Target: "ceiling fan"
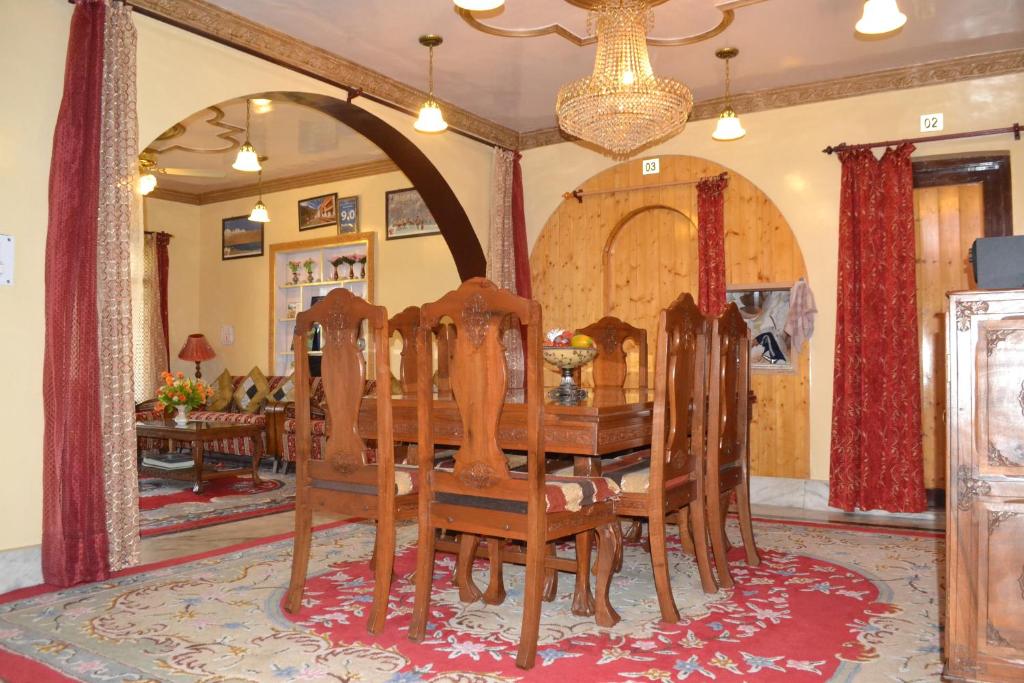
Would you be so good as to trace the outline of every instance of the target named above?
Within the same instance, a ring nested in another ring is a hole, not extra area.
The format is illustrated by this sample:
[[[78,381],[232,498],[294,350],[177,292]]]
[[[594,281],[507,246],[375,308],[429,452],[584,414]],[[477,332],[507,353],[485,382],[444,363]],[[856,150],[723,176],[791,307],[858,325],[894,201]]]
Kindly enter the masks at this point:
[[[157,185],[157,175],[164,175],[206,178],[222,178],[226,175],[223,171],[193,168],[176,168],[159,166],[157,159],[158,151],[148,146],[139,156],[139,192],[143,195],[149,194]]]

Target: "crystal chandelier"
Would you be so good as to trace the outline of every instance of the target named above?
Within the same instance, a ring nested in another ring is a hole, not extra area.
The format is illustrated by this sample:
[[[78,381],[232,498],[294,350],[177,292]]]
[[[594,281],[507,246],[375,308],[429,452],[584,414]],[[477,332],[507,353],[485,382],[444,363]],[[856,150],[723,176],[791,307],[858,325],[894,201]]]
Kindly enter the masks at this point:
[[[684,127],[692,107],[691,91],[678,81],[654,76],[648,53],[646,35],[650,22],[650,12],[646,0],[603,0],[596,8],[597,55],[592,75],[569,83],[560,88],[555,104],[560,128],[571,135],[600,146],[617,158],[626,158],[639,149],[678,132]]]

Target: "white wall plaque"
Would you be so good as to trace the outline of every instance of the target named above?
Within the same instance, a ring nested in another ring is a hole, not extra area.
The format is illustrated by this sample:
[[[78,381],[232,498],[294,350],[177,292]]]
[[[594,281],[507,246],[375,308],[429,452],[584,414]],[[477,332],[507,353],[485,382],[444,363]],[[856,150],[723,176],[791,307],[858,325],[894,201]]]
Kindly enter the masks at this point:
[[[642,175],[652,175],[660,173],[660,158],[653,158],[651,159],[646,159],[642,161]]]
[[[926,133],[942,131],[944,126],[943,115],[942,113],[929,114],[921,115],[920,120],[920,131]]]

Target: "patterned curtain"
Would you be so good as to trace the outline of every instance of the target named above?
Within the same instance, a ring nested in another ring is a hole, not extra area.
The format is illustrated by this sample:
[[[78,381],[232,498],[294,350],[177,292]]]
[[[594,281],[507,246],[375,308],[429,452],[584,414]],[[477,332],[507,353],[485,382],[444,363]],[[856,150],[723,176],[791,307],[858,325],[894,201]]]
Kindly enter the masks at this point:
[[[915,269],[915,233],[913,207],[912,145],[904,144],[876,159],[869,149],[841,152],[842,174],[839,238],[838,302],[835,354],[830,480],[830,505],[844,509],[881,509],[893,512],[917,512],[925,509],[921,431],[921,410]]]
[[[523,184],[518,152],[494,148],[494,168],[492,180],[492,200],[486,273],[487,277],[501,287],[528,298],[532,295],[531,291],[523,201]],[[525,372],[521,331],[514,327],[505,332],[504,339],[506,358],[509,371],[509,387],[517,389],[524,387]]]
[[[168,350],[162,320],[161,274],[159,254],[159,235],[152,233],[147,233],[144,238],[142,304],[139,310],[140,316],[134,326],[134,357],[135,401],[140,402],[154,398],[161,383],[160,372],[169,369]]]
[[[162,231],[155,234],[157,271],[159,282],[158,291],[161,326],[165,356],[164,368],[170,370],[169,343],[169,307],[168,292],[169,270],[169,246],[171,235]]]
[[[726,278],[724,258],[724,191],[728,184],[728,177],[724,173],[716,177],[702,179],[697,183],[698,203],[698,223],[699,307],[704,315],[718,316],[724,311],[726,302]]]
[[[71,21],[62,101],[55,128],[51,163],[45,280],[47,343],[44,353],[44,492],[42,566],[45,582],[61,586],[104,579],[109,572],[137,562],[138,520],[132,377],[130,277],[130,242],[136,214],[134,190],[138,149],[135,110],[135,35],[128,9],[105,0],[78,0]]]

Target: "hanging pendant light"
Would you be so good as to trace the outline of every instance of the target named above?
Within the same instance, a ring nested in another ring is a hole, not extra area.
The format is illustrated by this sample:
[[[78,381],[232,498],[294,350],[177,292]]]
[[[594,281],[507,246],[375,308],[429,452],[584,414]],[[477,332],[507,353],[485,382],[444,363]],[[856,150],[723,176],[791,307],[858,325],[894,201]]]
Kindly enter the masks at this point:
[[[262,177],[262,172],[260,169],[258,177],[258,181],[259,195],[257,203],[254,206],[248,218],[251,221],[261,223],[266,223],[270,222],[269,212],[262,200],[262,187],[261,183]]]
[[[455,6],[469,11],[487,11],[495,9],[504,5],[504,0],[454,0]]]
[[[720,115],[714,132],[712,134],[713,139],[720,141],[730,141],[742,138],[746,133],[735,111],[731,105],[731,87],[729,60],[737,56],[738,48],[724,48],[716,51],[715,56],[725,61],[725,95],[726,107]]]
[[[447,129],[448,125],[444,118],[441,110],[433,96],[433,49],[444,41],[441,36],[430,34],[420,36],[419,41],[421,45],[428,47],[429,52],[428,75],[428,99],[421,108],[417,119],[414,124],[415,130],[425,133],[440,133]]]
[[[144,172],[139,176],[138,183],[138,190],[139,194],[144,196],[149,194],[157,187],[157,179],[155,175],[149,172]]]
[[[236,170],[246,172],[259,172],[261,167],[257,153],[255,149],[249,140],[251,111],[251,102],[248,98],[246,101],[246,139],[242,146],[240,147],[235,160],[231,167]]]
[[[866,35],[878,35],[892,32],[902,27],[907,22],[907,16],[899,10],[896,0],[865,0],[862,18],[855,24],[855,29],[858,33]]]

